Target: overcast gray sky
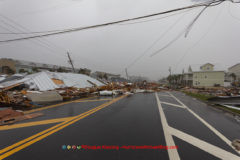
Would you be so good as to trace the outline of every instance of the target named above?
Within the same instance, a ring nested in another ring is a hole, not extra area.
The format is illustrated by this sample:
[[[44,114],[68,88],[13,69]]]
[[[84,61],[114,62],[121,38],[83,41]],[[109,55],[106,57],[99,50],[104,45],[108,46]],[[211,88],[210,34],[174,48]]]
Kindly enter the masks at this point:
[[[0,57],[5,57],[45,63],[70,66],[67,62],[66,51],[69,51],[77,68],[84,67],[96,70],[120,74],[124,74],[124,68],[130,64],[150,46],[153,42],[164,34],[169,27],[174,26],[163,38],[136,63],[128,69],[129,75],[137,75],[146,76],[155,80],[168,75],[168,68],[171,66],[173,73],[181,73],[183,69],[191,65],[202,64],[208,62],[221,65],[226,69],[232,65],[240,62],[240,57],[239,53],[240,49],[240,34],[239,30],[240,26],[240,4],[232,4],[228,2],[224,2],[219,6],[208,8],[195,24],[189,34],[187,38],[182,37],[169,47],[155,56],[150,57],[151,54],[165,45],[179,34],[191,21],[201,8],[166,18],[147,22],[122,25],[116,25],[53,36],[39,39],[0,44]],[[32,31],[40,31],[61,29],[91,25],[140,16],[185,6],[198,2],[198,0],[193,1],[187,0],[85,0],[0,0],[0,32],[20,32],[16,29],[18,23]],[[15,38],[20,36],[4,35],[0,34],[0,40]],[[9,19],[14,20],[15,24],[9,21]],[[15,28],[10,27],[10,23],[14,25]],[[149,18],[152,19],[158,18],[163,16]],[[42,41],[48,45],[42,44]]]

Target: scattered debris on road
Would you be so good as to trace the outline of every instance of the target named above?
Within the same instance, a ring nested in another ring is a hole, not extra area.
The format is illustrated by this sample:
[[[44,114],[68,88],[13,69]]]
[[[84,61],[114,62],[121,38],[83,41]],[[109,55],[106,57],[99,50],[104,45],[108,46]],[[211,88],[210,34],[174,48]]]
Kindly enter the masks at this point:
[[[44,71],[32,74],[26,75],[17,74],[9,76],[5,76],[0,83],[0,107],[11,107],[16,110],[28,110],[33,108],[40,107],[46,105],[63,101],[75,100],[76,99],[94,96],[112,96],[125,94],[130,95],[136,93],[152,93],[156,91],[166,90],[166,87],[162,87],[156,83],[149,83],[145,81],[141,82],[134,83],[126,82],[103,82],[86,75],[73,73],[64,73]]]
[[[236,149],[236,150],[240,151],[240,139],[236,139],[232,141],[232,147],[233,145]]]
[[[14,110],[10,108],[8,109],[7,109],[0,111],[0,126],[3,125],[7,125],[15,123],[23,120],[30,119],[41,116],[43,116],[43,113],[35,113],[24,115],[24,113],[23,112],[18,110]]]

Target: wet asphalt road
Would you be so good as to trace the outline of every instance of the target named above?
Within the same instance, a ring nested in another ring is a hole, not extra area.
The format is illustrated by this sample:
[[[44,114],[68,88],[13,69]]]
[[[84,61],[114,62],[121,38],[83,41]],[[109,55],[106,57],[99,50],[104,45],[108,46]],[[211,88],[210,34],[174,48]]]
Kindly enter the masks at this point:
[[[161,121],[157,101],[154,93],[144,94],[140,93],[126,97],[84,118],[79,120],[74,123],[63,128],[55,133],[49,135],[25,148],[21,149],[5,158],[9,160],[33,160],[52,159],[71,160],[79,159],[90,160],[94,159],[125,160],[141,159],[148,160],[152,160],[169,159],[169,154],[167,150],[163,149],[131,149],[109,150],[90,150],[86,149],[74,150],[61,149],[62,145],[90,145],[94,146],[101,145],[117,146],[130,145],[138,146],[149,145],[161,145],[166,146],[167,144],[164,132],[165,128]],[[166,104],[162,104],[162,108],[165,114],[168,125],[174,128],[224,150],[234,155],[238,155],[234,150],[198,119],[185,109],[176,107]],[[212,108],[197,100],[187,96],[179,92],[170,92],[188,107],[231,141],[236,138],[240,138],[240,123],[233,118],[217,110]],[[85,102],[73,103],[54,108],[43,110],[45,116],[23,122],[32,122],[55,118],[61,118],[78,115],[107,102],[107,101]],[[42,125],[0,131],[0,145],[1,149],[5,148],[30,136],[40,132],[58,124],[58,123]],[[179,159],[211,160],[220,159],[216,156],[209,152],[207,148],[203,149],[193,145],[192,141],[187,141],[173,135],[172,137],[174,142],[178,147],[177,151],[179,155]],[[167,92],[161,92],[157,94],[160,101],[178,105],[181,105],[174,98],[169,96]],[[10,150],[2,154],[3,155],[12,152]]]

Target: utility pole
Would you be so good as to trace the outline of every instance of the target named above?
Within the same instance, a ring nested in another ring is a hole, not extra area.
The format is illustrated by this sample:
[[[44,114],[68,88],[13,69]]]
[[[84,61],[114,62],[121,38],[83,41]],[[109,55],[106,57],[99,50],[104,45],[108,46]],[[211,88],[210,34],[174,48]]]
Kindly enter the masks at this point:
[[[170,86],[172,89],[172,84],[171,86],[172,82],[171,72],[171,68],[170,66],[168,72],[169,70],[169,80]]]
[[[127,80],[129,80],[127,69],[126,67],[125,69]]]
[[[68,57],[69,61],[67,61],[71,64],[73,72],[75,73],[75,71],[72,59],[71,58],[69,52],[67,52]]]

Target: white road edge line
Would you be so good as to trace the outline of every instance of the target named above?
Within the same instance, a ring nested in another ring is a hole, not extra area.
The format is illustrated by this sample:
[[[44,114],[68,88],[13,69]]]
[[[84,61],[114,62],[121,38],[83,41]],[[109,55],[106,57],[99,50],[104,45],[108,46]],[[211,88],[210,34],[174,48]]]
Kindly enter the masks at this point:
[[[161,100],[161,104],[163,104],[170,105],[175,107],[184,108],[185,110],[186,107],[179,105],[166,102],[162,102]]]
[[[198,119],[213,132],[221,139],[233,149],[239,154],[240,154],[240,151],[238,151],[231,145],[231,141],[228,139],[222,134],[212,126],[199,116],[184,104],[178,99],[173,95],[171,93],[167,93],[170,95],[181,104],[181,105],[186,107],[186,109]]]
[[[169,95],[158,95],[161,97],[172,97]]]
[[[155,93],[155,95],[157,102],[158,107],[160,115],[160,117],[163,129],[165,139],[167,147],[168,146],[175,146],[175,144],[173,140],[172,135],[169,133],[167,127],[168,129],[168,124],[164,113],[157,93]],[[168,150],[169,159],[172,160],[180,160],[180,159],[177,149],[168,149],[167,152]]]
[[[208,143],[204,141],[192,136],[174,128],[170,127],[168,127],[168,131],[173,135],[201,149],[221,159],[226,160],[239,160],[240,158],[236,155],[227,151],[224,150],[218,147]]]

